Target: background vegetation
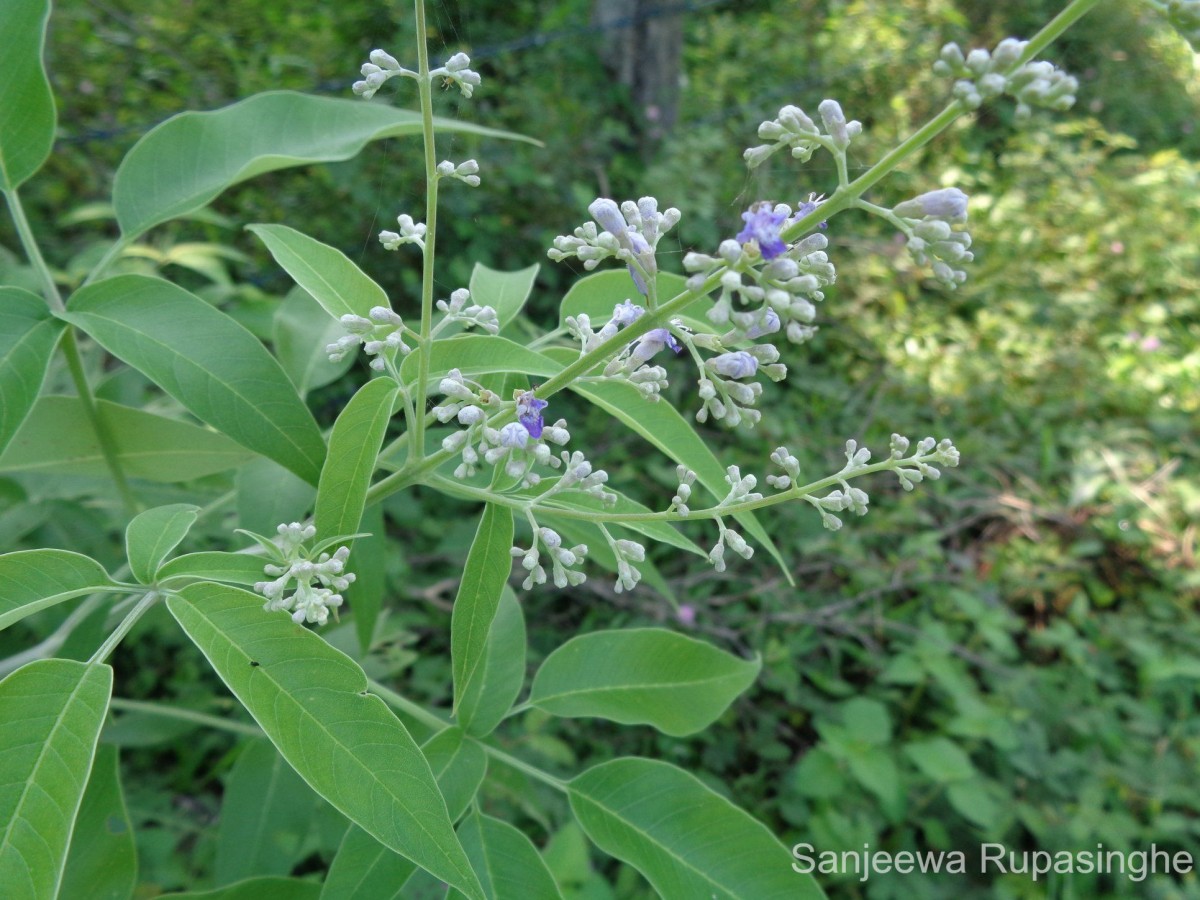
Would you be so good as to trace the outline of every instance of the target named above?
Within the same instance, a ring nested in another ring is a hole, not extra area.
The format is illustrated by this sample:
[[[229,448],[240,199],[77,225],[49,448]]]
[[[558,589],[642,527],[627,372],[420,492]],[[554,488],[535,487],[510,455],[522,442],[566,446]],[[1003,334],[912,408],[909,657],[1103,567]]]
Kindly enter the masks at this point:
[[[990,109],[935,145],[871,199],[888,204],[928,188],[954,184],[969,192],[977,259],[966,287],[947,295],[910,267],[894,236],[846,214],[829,226],[839,283],[826,300],[817,339],[790,358],[791,377],[771,394],[757,434],[714,436],[725,458],[761,472],[770,449],[785,443],[810,471],[828,471],[847,436],[881,447],[892,431],[955,437],[964,465],[916,497],[873,484],[871,514],[830,535],[806,508],[777,508],[768,520],[793,566],[794,589],[763,559],[720,575],[659,558],[674,595],[614,595],[599,576],[577,591],[523,596],[535,652],[589,628],[665,621],[766,660],[762,681],[703,737],[686,740],[589,721],[585,743],[570,721],[530,719],[507,737],[550,766],[647,751],[707,774],[789,843],[805,839],[821,849],[969,849],[988,839],[1022,849],[1200,847],[1200,627],[1196,540],[1200,509],[1200,133],[1200,83],[1188,48],[1143,5],[1109,0],[1054,49],[1053,58],[1082,80],[1077,110],[1015,130],[1007,108]],[[652,195],[683,210],[677,249],[708,248],[740,227],[739,212],[758,198],[793,202],[833,185],[831,171],[776,162],[748,177],[739,159],[757,124],[787,102],[809,107],[832,95],[866,125],[859,158],[872,160],[945,101],[928,66],[945,40],[990,46],[1008,34],[1026,35],[1058,9],[1052,0],[1013,3],[769,0],[679,3],[685,36],[679,120],[669,135],[604,71],[599,49],[614,33],[591,27],[586,0],[446,0],[434,11],[433,46],[470,51],[486,80],[464,117],[543,138],[545,149],[452,138],[444,157],[480,156],[484,188],[448,192],[440,280],[444,292],[465,284],[474,261],[509,270],[542,260],[551,238],[580,222],[591,197]],[[212,108],[273,87],[345,94],[357,65],[375,45],[405,56],[412,40],[406,4],[195,0],[95,0],[61,4],[52,21],[49,63],[63,107],[56,156],[25,198],[33,217],[67,235],[50,260],[71,283],[113,232],[106,210],[87,201],[103,195],[121,156],[147,127],[185,108]],[[414,259],[380,250],[374,234],[420,200],[415,144],[390,141],[347,163],[265,176],[224,196],[204,219],[157,229],[131,266],[171,270],[268,340],[287,282],[242,224],[284,221],[342,249],[389,288],[402,313],[419,276]],[[231,735],[129,711],[104,733],[120,751],[147,891],[214,885],[232,870],[221,844],[238,770]],[[399,679],[414,696],[447,697],[449,604],[474,521],[447,524],[443,497],[411,495],[386,503],[391,604],[369,673]],[[0,529],[7,547],[69,546],[110,562],[120,556],[107,496],[76,500],[72,479],[0,478]],[[830,897],[1200,897],[1196,874],[1141,883],[1078,876],[1034,884],[1017,875],[990,883],[910,876],[826,882]],[[171,700],[210,714],[223,690],[179,633],[152,615],[120,650],[118,697]],[[636,873],[589,854],[575,827],[539,813],[528,821],[571,898],[636,898],[649,892]],[[598,424],[577,429],[593,460],[661,505],[673,486],[670,467]],[[278,841],[278,872],[322,870],[341,835],[336,812],[296,811]],[[544,264],[532,309],[548,325],[570,272]],[[12,653],[52,630],[65,611],[52,610],[0,636],[0,653]],[[531,817],[534,784],[515,780],[485,801]],[[125,369],[100,394],[140,405],[149,387]],[[349,389],[336,381],[312,395],[319,417],[329,423]],[[22,273],[7,223],[0,225],[0,268]],[[445,93],[441,113],[459,115],[459,100]]]

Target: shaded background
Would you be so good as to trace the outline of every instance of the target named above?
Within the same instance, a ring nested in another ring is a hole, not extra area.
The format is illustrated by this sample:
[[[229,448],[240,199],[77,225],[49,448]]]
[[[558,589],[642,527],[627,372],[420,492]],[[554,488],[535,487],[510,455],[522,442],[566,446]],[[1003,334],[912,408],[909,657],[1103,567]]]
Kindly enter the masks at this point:
[[[1107,0],[1048,55],[1081,79],[1077,108],[1015,129],[1004,103],[961,121],[868,198],[887,205],[933,187],[957,185],[969,193],[976,259],[965,287],[939,291],[878,222],[843,214],[828,229],[839,280],[820,312],[821,331],[811,344],[787,351],[789,381],[766,389],[757,432],[710,432],[721,458],[761,474],[771,449],[785,443],[811,473],[833,471],[849,436],[882,449],[890,432],[954,437],[964,465],[909,497],[885,481],[871,483],[872,513],[830,535],[807,508],[775,508],[764,520],[791,562],[795,590],[761,556],[720,575],[664,554],[656,559],[676,596],[616,595],[598,573],[581,590],[523,596],[535,662],[571,635],[594,628],[664,622],[766,661],[762,681],[705,735],[685,741],[599,722],[544,720],[533,713],[501,738],[546,765],[572,769],[614,755],[644,753],[682,764],[756,814],[788,844],[804,839],[820,849],[966,849],[990,839],[1021,849],[1200,847],[1196,528],[1200,513],[1196,416],[1200,405],[1200,144],[1195,57],[1147,6]],[[480,158],[484,187],[445,190],[438,277],[441,295],[465,283],[475,260],[503,270],[544,262],[529,314],[547,327],[574,272],[545,261],[545,247],[583,220],[591,198],[651,195],[685,213],[659,263],[677,271],[673,253],[711,247],[740,228],[740,211],[758,199],[792,202],[836,184],[823,156],[802,167],[782,157],[748,176],[739,154],[785,102],[811,109],[829,95],[865,124],[851,161],[864,168],[944,104],[949,90],[929,69],[944,41],[989,47],[1008,34],[1028,37],[1063,4],[956,2],[478,0],[431,7],[429,41],[437,57],[466,49],[485,78],[473,101],[439,93],[436,111],[539,137],[545,148],[450,137],[438,158]],[[35,228],[58,230],[47,255],[71,285],[114,234],[102,200],[121,156],[149,126],[185,108],[216,108],[260,90],[286,88],[346,96],[360,61],[377,45],[410,62],[413,37],[408,4],[195,0],[70,0],[53,14],[48,57],[61,107],[55,157],[24,193]],[[423,208],[417,143],[388,140],[347,163],[270,174],[222,195],[208,220],[168,224],[149,235],[137,265],[160,270],[228,309],[263,337],[288,282],[242,224],[283,221],[342,249],[389,289],[400,312],[415,308],[416,255],[383,252],[374,236],[400,213]],[[200,886],[209,878],[231,743],[225,735],[151,728],[118,737],[147,885]],[[420,493],[388,502],[390,627],[374,661],[417,697],[447,697],[449,605],[474,524],[469,506],[447,527],[443,498]],[[982,881],[881,876],[826,884],[831,897],[1200,897],[1197,879]],[[548,816],[526,801],[541,788],[514,780],[485,796],[543,844],[570,897],[644,897],[649,890],[637,874],[585,852],[556,797],[540,797]],[[155,639],[125,644],[119,695],[166,699],[215,713],[210,695],[226,696],[176,631],[153,619],[140,628]],[[577,410],[573,436],[623,489],[658,507],[670,496],[674,468]],[[94,506],[61,498],[21,535],[30,546],[70,546],[110,561],[119,546]],[[319,816],[299,822],[280,871],[320,870],[326,860]],[[354,388],[343,380],[311,397],[326,424]],[[0,273],[22,278],[7,220],[0,227]],[[144,403],[145,384],[113,379],[106,396]],[[672,403],[692,409],[687,375],[673,376]],[[390,85],[376,102],[413,103]]]

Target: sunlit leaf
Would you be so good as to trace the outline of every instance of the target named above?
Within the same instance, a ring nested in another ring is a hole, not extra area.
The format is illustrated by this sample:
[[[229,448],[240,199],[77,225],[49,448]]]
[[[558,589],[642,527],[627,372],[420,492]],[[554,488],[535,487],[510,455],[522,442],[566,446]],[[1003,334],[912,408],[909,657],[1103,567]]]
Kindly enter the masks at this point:
[[[396,383],[390,378],[375,378],[361,387],[343,408],[336,421],[329,438],[329,449],[319,482],[314,517],[318,540],[359,532],[366,494],[398,390]]]

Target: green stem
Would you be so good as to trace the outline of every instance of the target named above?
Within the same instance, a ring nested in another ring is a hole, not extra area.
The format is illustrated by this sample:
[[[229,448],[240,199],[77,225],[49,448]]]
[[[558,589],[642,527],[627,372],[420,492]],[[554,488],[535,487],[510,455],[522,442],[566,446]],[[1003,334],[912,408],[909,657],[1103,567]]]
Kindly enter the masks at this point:
[[[262,730],[254,725],[207,714],[184,708],[178,708],[163,704],[137,701],[113,696],[109,705],[114,709],[130,712],[134,712],[191,722],[203,726],[251,737],[264,737]]]
[[[754,500],[690,510],[686,515],[675,511],[636,513],[609,513],[554,504],[552,500],[542,504],[539,497],[526,497],[503,494],[464,484],[454,479],[435,474],[429,478],[427,483],[445,493],[463,498],[505,506],[523,512],[539,508],[563,518],[577,519],[598,524],[609,522],[617,524],[634,523],[694,521],[701,519],[715,519],[785,503],[837,486],[849,480],[883,471],[890,471],[900,467],[912,467],[918,462],[934,463],[934,456],[928,455],[897,460],[890,458],[846,472],[840,472],[801,486],[794,486],[783,491]]]
[[[408,460],[413,462],[423,458],[425,451],[425,418],[432,339],[432,326],[438,195],[438,177],[436,171],[436,151],[432,104],[432,86],[430,80],[424,0],[414,0],[415,9],[419,76],[418,81],[423,130],[424,157],[426,181],[426,229],[423,264],[419,350],[419,366],[416,390],[415,414],[411,423],[413,436],[408,447]]]
[[[451,727],[452,723],[399,694],[376,681],[368,679],[369,689],[390,705],[402,711],[426,725],[438,731]],[[506,753],[476,738],[467,736],[476,743],[491,757],[502,764],[520,771],[560,791],[566,792],[566,783],[536,767]]]
[[[89,664],[96,664],[104,662],[120,642],[124,638],[137,622],[159,598],[158,591],[148,591],[134,608],[125,617],[89,660]]]
[[[65,332],[61,345],[71,376],[86,417],[95,435],[108,470],[128,515],[133,515],[139,508],[121,465],[115,440],[107,424],[100,415],[78,348],[74,328],[69,326]],[[4,192],[20,241],[27,257],[42,281],[43,295],[50,309],[56,314],[66,311],[65,303],[33,233],[16,190]]]

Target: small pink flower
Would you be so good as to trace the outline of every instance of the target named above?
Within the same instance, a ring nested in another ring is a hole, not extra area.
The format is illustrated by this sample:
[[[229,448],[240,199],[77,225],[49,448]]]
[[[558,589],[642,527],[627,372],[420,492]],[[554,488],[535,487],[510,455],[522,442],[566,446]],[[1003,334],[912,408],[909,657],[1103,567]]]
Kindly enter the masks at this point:
[[[676,613],[676,617],[680,623],[689,627],[695,625],[696,615],[696,611],[695,607],[689,604],[681,604]]]
[[[1148,352],[1153,352],[1161,347],[1161,341],[1156,337],[1152,335],[1144,338],[1139,345],[1141,350]]]

